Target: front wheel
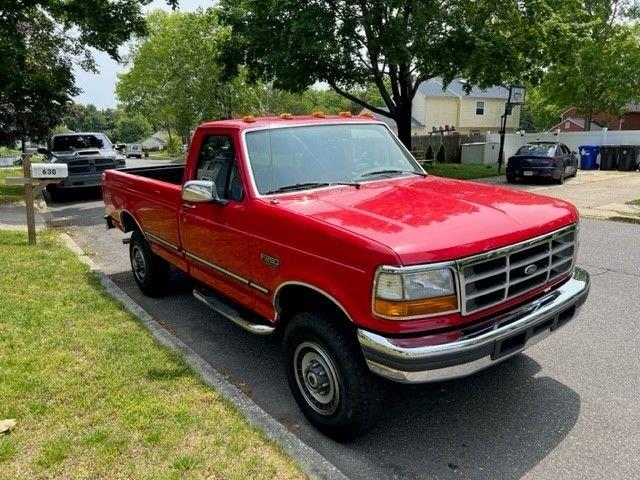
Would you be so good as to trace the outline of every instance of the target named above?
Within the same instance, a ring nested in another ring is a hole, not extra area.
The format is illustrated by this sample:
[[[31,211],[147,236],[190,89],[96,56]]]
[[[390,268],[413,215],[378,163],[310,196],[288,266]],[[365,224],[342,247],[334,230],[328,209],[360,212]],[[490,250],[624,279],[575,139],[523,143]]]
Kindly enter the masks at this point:
[[[141,233],[137,230],[132,233],[130,244],[130,261],[135,282],[143,293],[150,297],[159,297],[164,296],[169,279],[170,271],[168,262],[153,252],[149,243]]]
[[[288,325],[285,331],[283,341],[284,365],[289,385],[298,404],[304,414],[315,427],[332,437],[341,440],[352,438],[366,431],[375,423],[379,410],[377,381],[369,371],[353,331],[327,313],[319,312],[304,312],[295,316]]]

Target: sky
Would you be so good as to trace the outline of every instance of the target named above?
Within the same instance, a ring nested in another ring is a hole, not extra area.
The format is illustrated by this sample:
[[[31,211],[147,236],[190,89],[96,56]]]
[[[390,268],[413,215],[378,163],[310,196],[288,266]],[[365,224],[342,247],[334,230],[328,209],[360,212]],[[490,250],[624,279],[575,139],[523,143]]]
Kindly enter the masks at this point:
[[[86,104],[93,104],[101,109],[112,107],[116,106],[115,89],[118,73],[125,71],[125,67],[112,60],[109,56],[101,52],[94,51],[94,56],[99,70],[98,74],[86,72],[79,68],[75,69],[76,79],[76,84],[83,92],[75,98],[75,102]],[[216,2],[212,0],[179,0],[179,9],[182,11],[192,11],[200,7],[206,8],[214,5]],[[157,9],[171,10],[164,0],[154,0],[147,6],[143,8],[145,12]],[[120,49],[121,56],[127,52],[126,45]]]

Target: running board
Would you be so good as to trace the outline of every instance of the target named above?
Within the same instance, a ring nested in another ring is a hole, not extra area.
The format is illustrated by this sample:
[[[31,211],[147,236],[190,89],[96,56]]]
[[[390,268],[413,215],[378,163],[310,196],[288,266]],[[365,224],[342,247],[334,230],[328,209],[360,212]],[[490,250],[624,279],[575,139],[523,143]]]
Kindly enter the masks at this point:
[[[232,307],[213,296],[209,295],[198,289],[193,289],[193,296],[208,307],[248,332],[258,335],[269,335],[273,333],[275,328],[271,326],[251,322],[242,317],[240,313]]]

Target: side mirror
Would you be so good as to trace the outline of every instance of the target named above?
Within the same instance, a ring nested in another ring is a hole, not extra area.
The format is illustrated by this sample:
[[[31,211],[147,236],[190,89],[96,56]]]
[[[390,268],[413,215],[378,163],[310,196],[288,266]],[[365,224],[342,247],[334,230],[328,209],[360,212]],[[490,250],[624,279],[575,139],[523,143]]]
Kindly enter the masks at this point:
[[[43,147],[38,147],[37,149],[37,153],[45,155],[48,155],[50,152],[47,148]]]
[[[189,181],[184,184],[182,190],[182,199],[185,201],[195,203],[203,203],[212,202],[225,205],[229,202],[218,197],[214,181],[200,180],[196,180],[194,181]]]

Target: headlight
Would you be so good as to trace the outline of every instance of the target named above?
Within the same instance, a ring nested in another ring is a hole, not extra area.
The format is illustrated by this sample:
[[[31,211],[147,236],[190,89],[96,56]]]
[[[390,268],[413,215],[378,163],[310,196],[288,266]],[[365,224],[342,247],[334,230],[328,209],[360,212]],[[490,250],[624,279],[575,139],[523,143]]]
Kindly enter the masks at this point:
[[[454,272],[450,267],[438,268],[412,269],[405,271],[400,269],[382,267],[377,273],[374,289],[374,300],[373,305],[374,313],[385,318],[396,319],[403,319],[409,317],[426,316],[457,311],[458,307]]]

